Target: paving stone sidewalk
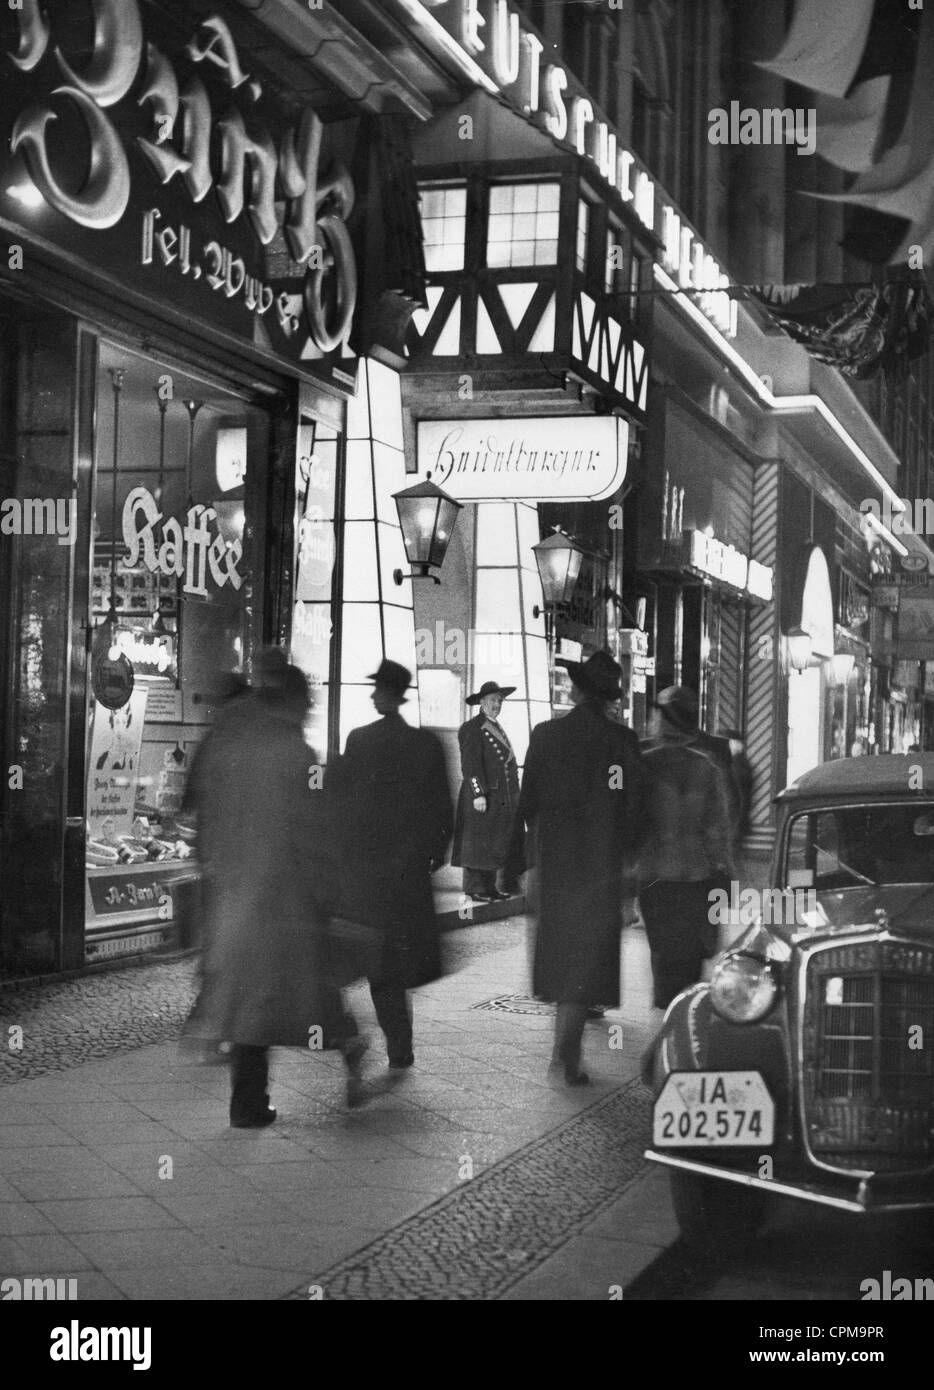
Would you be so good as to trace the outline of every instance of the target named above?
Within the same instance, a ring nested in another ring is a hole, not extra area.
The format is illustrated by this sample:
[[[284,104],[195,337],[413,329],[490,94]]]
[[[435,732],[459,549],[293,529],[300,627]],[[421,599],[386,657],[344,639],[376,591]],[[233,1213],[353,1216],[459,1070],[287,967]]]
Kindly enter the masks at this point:
[[[273,1098],[281,1118],[266,1131],[232,1131],[227,1124],[228,1077],[224,1067],[199,1065],[182,1053],[175,1039],[192,995],[194,965],[185,961],[0,994],[6,1026],[12,1002],[25,1029],[18,1081],[6,1064],[0,1082],[0,1272],[25,1277],[75,1277],[82,1299],[272,1299],[321,1294],[326,1297],[483,1299],[513,1296],[538,1265],[629,1191],[652,1183],[641,1158],[648,1098],[636,1079],[653,1018],[647,1004],[647,944],[638,928],[624,933],[624,994],[621,1009],[587,1025],[586,1054],[595,1085],[577,1091],[549,1084],[546,1073],[553,1022],[550,1009],[529,1000],[524,919],[469,928],[448,941],[461,969],[416,996],[416,1068],[389,1079],[365,989],[354,992],[353,1004],[375,1041],[370,1057],[371,1104],[349,1114],[343,1107],[341,1064],[335,1054],[279,1049],[273,1055]],[[627,1277],[661,1249],[644,1228],[627,1263]],[[413,1250],[422,1251],[418,1287],[411,1279]]]

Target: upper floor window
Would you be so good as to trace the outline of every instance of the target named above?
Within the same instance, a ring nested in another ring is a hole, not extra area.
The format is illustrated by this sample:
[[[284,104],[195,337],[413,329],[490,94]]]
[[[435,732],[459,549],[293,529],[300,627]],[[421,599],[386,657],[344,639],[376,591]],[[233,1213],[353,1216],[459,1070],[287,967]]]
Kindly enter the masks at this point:
[[[491,268],[555,264],[557,260],[560,189],[557,181],[495,184],[490,187],[487,245],[487,265]]]
[[[423,232],[426,272],[460,270],[464,265],[465,231],[466,227],[466,187],[461,185],[442,187],[422,187],[420,191],[420,209]]]

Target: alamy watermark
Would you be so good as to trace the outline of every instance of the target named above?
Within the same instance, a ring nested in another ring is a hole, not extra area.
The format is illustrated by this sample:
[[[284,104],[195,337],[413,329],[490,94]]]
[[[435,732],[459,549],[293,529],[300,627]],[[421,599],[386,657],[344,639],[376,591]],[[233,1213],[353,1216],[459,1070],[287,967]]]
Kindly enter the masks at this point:
[[[713,925],[735,925],[748,926],[760,922],[766,925],[782,925],[793,926],[801,923],[805,914],[817,911],[817,897],[814,889],[741,888],[738,881],[732,880],[728,891],[724,888],[712,889],[708,895],[708,921]]]
[[[739,101],[731,101],[729,108],[713,108],[708,113],[708,139],[711,144],[748,145],[795,144],[799,155],[810,155],[815,152],[817,136],[816,108],[740,108]]]
[[[0,504],[0,535],[29,535],[56,536],[59,545],[73,545],[77,532],[77,499],[28,498],[24,499],[6,498]]]

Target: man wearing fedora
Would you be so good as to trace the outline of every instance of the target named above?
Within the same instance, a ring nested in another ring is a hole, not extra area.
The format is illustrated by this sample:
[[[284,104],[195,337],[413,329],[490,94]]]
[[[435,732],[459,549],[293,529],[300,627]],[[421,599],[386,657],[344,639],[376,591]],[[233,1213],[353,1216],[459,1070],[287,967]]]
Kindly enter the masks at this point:
[[[581,1068],[581,1046],[588,1009],[597,1006],[617,1007],[620,999],[620,945],[623,899],[632,856],[641,837],[642,774],[639,744],[634,732],[609,716],[609,706],[620,698],[621,666],[601,650],[584,662],[562,661],[571,678],[574,708],[566,715],[541,724],[533,730],[525,764],[512,850],[514,860],[522,853],[521,830],[527,826],[531,908],[537,920],[533,959],[533,994],[557,1005],[551,1071],[570,1085],[586,1084],[589,1078]]]
[[[452,802],[442,746],[432,733],[408,725],[399,712],[411,683],[411,673],[401,664],[384,658],[374,675],[372,698],[380,719],[349,733],[344,754],[330,767],[328,780],[337,838],[341,881],[337,896],[339,916],[377,929],[381,936],[380,964],[368,978],[377,1019],[385,1035],[390,1067],[397,1070],[413,1065],[412,1011],[406,991],[438,979],[442,973],[440,947],[430,875],[445,862],[453,830]]]
[[[467,706],[480,706],[480,712],[462,725],[458,732],[463,780],[457,806],[452,864],[463,867],[463,890],[474,902],[487,902],[511,896],[515,888],[515,875],[503,877],[497,889],[497,871],[502,872],[506,861],[519,793],[518,765],[507,734],[498,721],[503,702],[517,687],[502,687],[494,681],[488,681],[466,699]]]

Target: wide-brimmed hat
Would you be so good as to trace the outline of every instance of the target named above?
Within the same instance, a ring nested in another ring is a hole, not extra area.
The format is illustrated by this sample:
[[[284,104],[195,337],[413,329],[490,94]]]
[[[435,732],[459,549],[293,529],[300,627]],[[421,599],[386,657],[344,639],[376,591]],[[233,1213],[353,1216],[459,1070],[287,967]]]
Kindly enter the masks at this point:
[[[656,697],[656,706],[667,720],[677,728],[686,732],[694,732],[698,729],[699,707],[697,694],[689,688],[681,685],[665,687]]]
[[[566,668],[573,683],[585,694],[607,701],[617,700],[622,696],[620,681],[623,669],[606,651],[598,651],[585,662],[577,662],[561,658],[555,663]]]
[[[466,697],[466,704],[470,706],[478,704],[487,696],[497,694],[502,695],[504,699],[514,692],[517,687],[504,687],[499,685],[494,681],[485,681],[478,691]]]
[[[411,685],[411,672],[399,663],[383,658],[376,672],[367,677],[375,683],[391,691],[405,702],[405,692]]]

